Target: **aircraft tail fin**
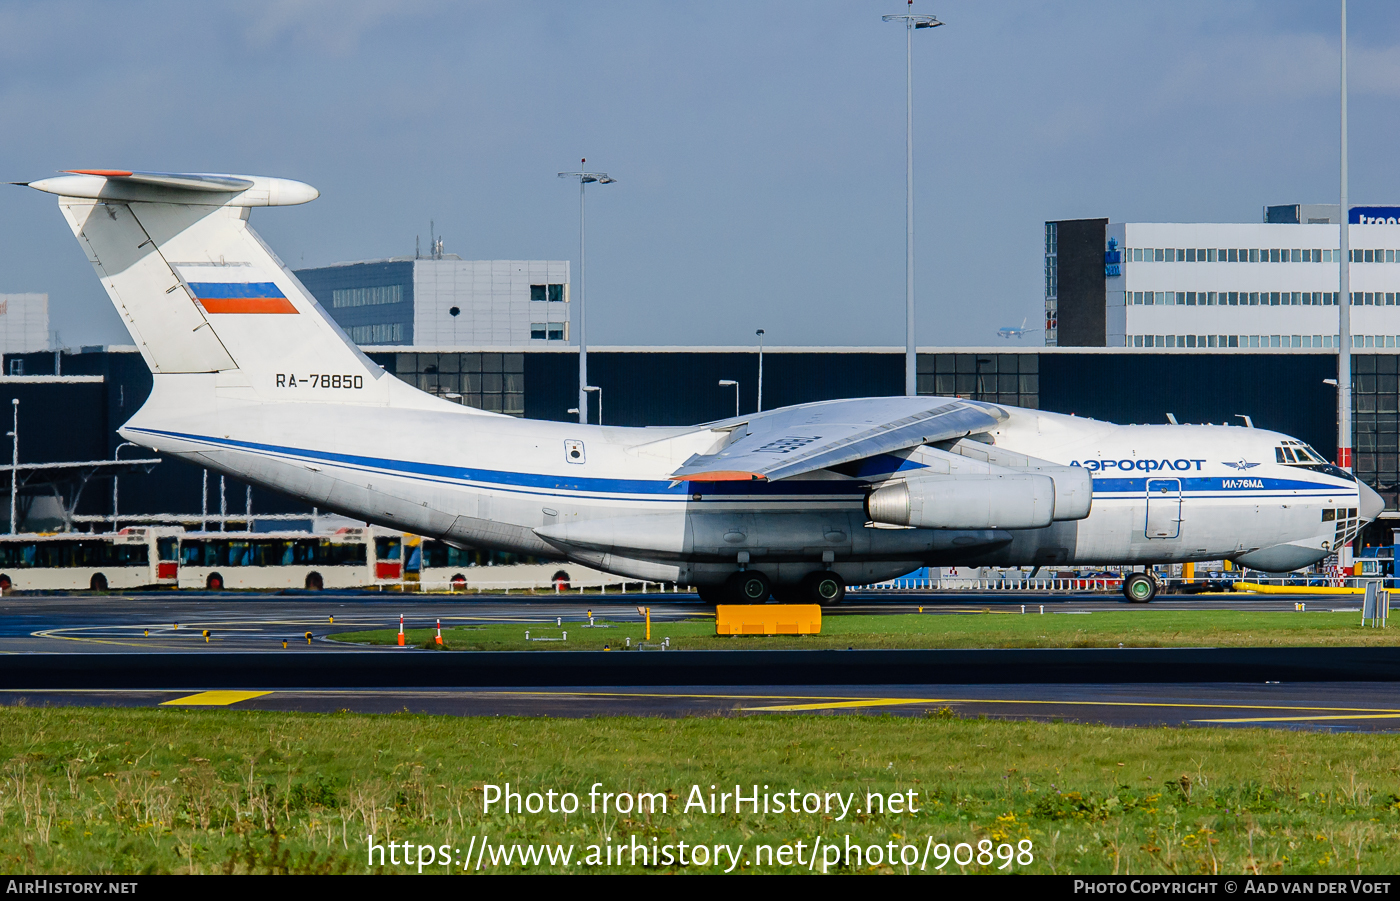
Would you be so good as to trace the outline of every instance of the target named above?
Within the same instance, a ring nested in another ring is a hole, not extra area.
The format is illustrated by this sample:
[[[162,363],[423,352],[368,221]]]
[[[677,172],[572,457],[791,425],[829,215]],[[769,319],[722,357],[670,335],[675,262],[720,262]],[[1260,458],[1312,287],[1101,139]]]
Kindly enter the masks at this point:
[[[85,170],[29,183],[30,187],[59,195],[59,205],[153,374],[213,374],[220,393],[260,401],[285,400],[385,404],[428,406],[445,402],[395,383],[354,344],[247,224],[250,207],[304,203],[320,195],[302,182],[251,176],[133,172],[122,170]]]

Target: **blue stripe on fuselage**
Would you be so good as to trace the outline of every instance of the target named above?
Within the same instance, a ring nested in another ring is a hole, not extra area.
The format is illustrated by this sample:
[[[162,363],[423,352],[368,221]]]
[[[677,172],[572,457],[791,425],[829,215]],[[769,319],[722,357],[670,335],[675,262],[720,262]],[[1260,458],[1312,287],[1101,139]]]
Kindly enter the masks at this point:
[[[1119,479],[1115,478],[1093,478],[1094,493],[1145,493],[1149,482],[1170,481],[1180,481],[1182,493],[1209,491],[1239,493],[1293,491],[1325,491],[1333,493],[1354,493],[1354,486],[1340,484],[1249,476],[1202,477],[1159,476],[1153,477]]]
[[[674,484],[667,480],[646,480],[568,477],[556,475],[489,470],[335,453],[159,430],[132,427],[133,431],[240,449],[329,462],[411,476],[457,482],[476,482],[499,486],[589,493],[661,495],[661,499],[680,499],[690,495],[715,496],[803,496],[820,495],[838,499],[860,497],[865,494],[865,487],[858,482],[810,481],[681,482]]]

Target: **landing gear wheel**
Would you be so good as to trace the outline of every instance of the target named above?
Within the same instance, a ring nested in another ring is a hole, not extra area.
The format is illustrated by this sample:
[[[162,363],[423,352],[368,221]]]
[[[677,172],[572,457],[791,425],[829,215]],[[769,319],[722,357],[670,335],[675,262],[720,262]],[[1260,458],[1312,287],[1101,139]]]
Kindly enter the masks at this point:
[[[1122,590],[1125,597],[1130,603],[1148,603],[1158,594],[1159,586],[1157,580],[1145,573],[1131,573],[1124,580]]]
[[[703,585],[695,587],[701,603],[711,607],[722,603],[726,603],[728,599],[726,595],[726,586],[722,585]]]
[[[773,590],[767,577],[760,572],[754,571],[743,571],[733,574],[726,583],[726,587],[736,603],[743,604],[764,604]]]
[[[808,575],[803,581],[803,589],[808,598],[824,607],[838,605],[843,601],[846,591],[846,586],[842,577],[832,571],[822,571]]]

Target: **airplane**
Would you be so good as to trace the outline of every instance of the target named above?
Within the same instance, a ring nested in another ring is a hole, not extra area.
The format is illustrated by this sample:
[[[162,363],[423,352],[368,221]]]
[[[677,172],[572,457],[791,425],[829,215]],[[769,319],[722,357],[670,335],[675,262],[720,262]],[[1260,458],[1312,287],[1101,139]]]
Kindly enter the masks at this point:
[[[1266,429],[1207,425],[1124,425],[967,399],[925,396],[848,399],[802,404],[686,427],[636,428],[525,420],[471,408],[419,391],[367,359],[248,224],[252,207],[304,204],[320,194],[305,182],[257,176],[69,169],[27,185],[53,195],[154,376],[145,404],[118,430],[123,439],[338,513],[453,544],[570,561],[634,579],[695,586],[704,603],[786,601],[839,604],[848,584],[878,583],[926,566],[1121,566],[1139,569],[1124,577],[1128,600],[1149,602],[1163,586],[1151,565],[1225,558],[1261,571],[1287,571],[1318,563],[1341,548],[1384,508],[1381,496],[1298,440]]]
[[[998,337],[1004,339],[1019,339],[1025,336],[1027,332],[1032,332],[1040,330],[1039,328],[1027,328],[1026,323],[1029,317],[1026,317],[1020,326],[1004,326],[999,329],[997,333]]]

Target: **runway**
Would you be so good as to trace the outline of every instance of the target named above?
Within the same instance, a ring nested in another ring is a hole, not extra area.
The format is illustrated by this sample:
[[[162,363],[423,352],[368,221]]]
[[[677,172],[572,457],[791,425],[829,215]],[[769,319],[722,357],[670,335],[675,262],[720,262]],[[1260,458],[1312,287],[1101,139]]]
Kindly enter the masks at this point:
[[[833,686],[795,691],[789,686],[682,686],[637,688],[453,690],[449,689],[348,689],[252,691],[207,691],[78,689],[0,690],[0,705],[134,707],[471,716],[599,717],[604,716],[682,717],[687,716],[883,715],[914,717],[954,716],[1132,726],[1264,727],[1318,731],[1400,732],[1400,686],[1365,683],[1308,684],[1079,685]]]
[[[982,651],[732,651],[602,655],[596,652],[502,652],[459,654],[348,646],[327,640],[329,633],[396,626],[401,613],[411,627],[494,622],[576,622],[587,618],[638,619],[637,605],[650,606],[654,622],[706,615],[694,596],[667,593],[549,597],[383,595],[371,593],[206,594],[169,592],[138,595],[53,595],[0,597],[0,705],[96,706],[477,716],[718,716],[865,715],[986,717],[1136,726],[1264,727],[1332,731],[1400,732],[1400,648],[1256,649],[1134,649]],[[1319,609],[1355,609],[1355,597],[1206,595],[1161,597],[1150,606],[1129,605],[1115,594],[887,593],[854,595],[831,615],[898,613],[958,614],[1045,604],[1046,614],[1174,609],[1292,610],[1297,599]]]

